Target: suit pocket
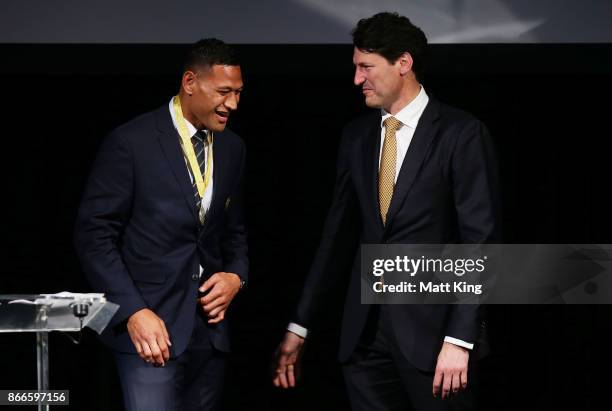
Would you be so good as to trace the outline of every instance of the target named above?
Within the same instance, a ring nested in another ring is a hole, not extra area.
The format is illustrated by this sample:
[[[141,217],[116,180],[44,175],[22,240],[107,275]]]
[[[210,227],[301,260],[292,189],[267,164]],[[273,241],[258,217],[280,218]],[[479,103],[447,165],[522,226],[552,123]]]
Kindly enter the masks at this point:
[[[166,269],[162,266],[154,264],[130,264],[128,267],[132,278],[135,282],[161,284],[166,281]]]

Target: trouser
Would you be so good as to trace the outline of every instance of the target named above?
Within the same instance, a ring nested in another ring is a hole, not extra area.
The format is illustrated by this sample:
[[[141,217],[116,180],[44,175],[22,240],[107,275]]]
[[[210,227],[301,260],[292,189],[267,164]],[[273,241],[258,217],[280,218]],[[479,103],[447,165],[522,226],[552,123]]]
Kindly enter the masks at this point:
[[[400,351],[390,325],[390,320],[384,305],[372,310],[363,334],[355,351],[343,366],[343,372],[352,409],[368,411],[385,410],[406,410],[423,411],[476,410],[475,393],[477,386],[474,370],[468,369],[468,386],[466,390],[454,395],[449,399],[442,400],[440,392],[435,399],[432,394],[434,373],[420,370],[410,364]]]
[[[157,367],[141,359],[138,355],[114,352],[120,378],[126,411],[136,411],[145,410],[149,411],[194,410],[220,410],[220,400],[226,368],[227,354],[218,351],[211,345],[204,317],[197,315],[192,336],[185,351],[177,357],[167,361],[164,367]]]

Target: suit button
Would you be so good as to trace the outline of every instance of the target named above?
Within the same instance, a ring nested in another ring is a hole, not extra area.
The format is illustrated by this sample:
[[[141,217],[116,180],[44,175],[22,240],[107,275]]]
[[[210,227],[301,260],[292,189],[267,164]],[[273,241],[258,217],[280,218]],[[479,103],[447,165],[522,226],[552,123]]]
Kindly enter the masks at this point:
[[[199,275],[197,274],[192,274],[191,278],[193,281],[197,281],[199,279]]]

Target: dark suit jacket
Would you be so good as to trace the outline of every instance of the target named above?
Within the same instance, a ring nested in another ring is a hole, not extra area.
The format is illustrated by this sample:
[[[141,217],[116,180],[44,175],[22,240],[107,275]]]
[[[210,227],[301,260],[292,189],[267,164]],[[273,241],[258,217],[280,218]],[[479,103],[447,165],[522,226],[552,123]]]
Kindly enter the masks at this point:
[[[309,328],[318,308],[329,296],[326,292],[334,281],[346,281],[348,285],[340,341],[340,361],[346,361],[355,349],[366,322],[370,306],[360,303],[360,276],[357,244],[395,243],[416,244],[423,243],[440,244],[500,242],[498,181],[494,151],[487,131],[482,123],[469,114],[440,103],[430,98],[418,124],[399,173],[387,218],[387,225],[383,226],[378,203],[378,159],[380,150],[381,114],[377,111],[353,121],[345,127],[339,149],[336,183],[333,200],[325,225],[322,239],[304,288],[294,321]],[[469,342],[476,342],[482,325],[482,309],[476,305],[389,305],[388,309],[396,339],[404,356],[415,366],[424,370],[433,370],[445,335]],[[346,255],[354,261],[350,279],[343,276]]]
[[[203,226],[198,223],[193,189],[180,145],[178,134],[173,125],[167,104],[155,111],[145,114],[112,131],[103,142],[92,170],[78,213],[75,230],[75,246],[80,261],[93,290],[105,293],[108,300],[121,306],[101,336],[104,341],[117,351],[136,352],[124,325],[133,312],[149,307],[165,322],[172,344],[171,351],[176,357],[186,348],[193,329],[199,285],[212,274],[219,271],[235,272],[245,281],[248,274],[246,234],[243,209],[242,184],[245,165],[245,148],[241,139],[229,130],[215,134],[213,146],[214,165],[212,202]],[[211,326],[209,335],[214,346],[223,351],[229,351],[228,329],[225,320],[216,326]],[[202,279],[198,278],[200,264],[204,269]]]

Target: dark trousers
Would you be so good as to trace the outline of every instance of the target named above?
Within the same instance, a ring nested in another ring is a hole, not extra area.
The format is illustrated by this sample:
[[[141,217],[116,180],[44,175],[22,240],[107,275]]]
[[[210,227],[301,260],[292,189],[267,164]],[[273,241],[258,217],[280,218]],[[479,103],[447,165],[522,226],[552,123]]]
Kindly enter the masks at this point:
[[[364,332],[356,350],[343,366],[343,372],[352,409],[368,411],[385,410],[443,411],[454,410],[476,410],[475,399],[475,377],[472,368],[468,370],[468,388],[449,399],[434,398],[432,394],[434,373],[422,371],[411,365],[402,355],[392,332],[385,305],[373,307]]]
[[[169,360],[164,367],[157,367],[142,360],[138,355],[121,353],[114,353],[121,382],[126,411],[136,411],[145,410],[149,411],[194,410],[220,410],[220,400],[226,368],[227,354],[218,351],[211,345],[205,323],[205,319],[198,315],[191,339],[185,351],[177,357]]]

